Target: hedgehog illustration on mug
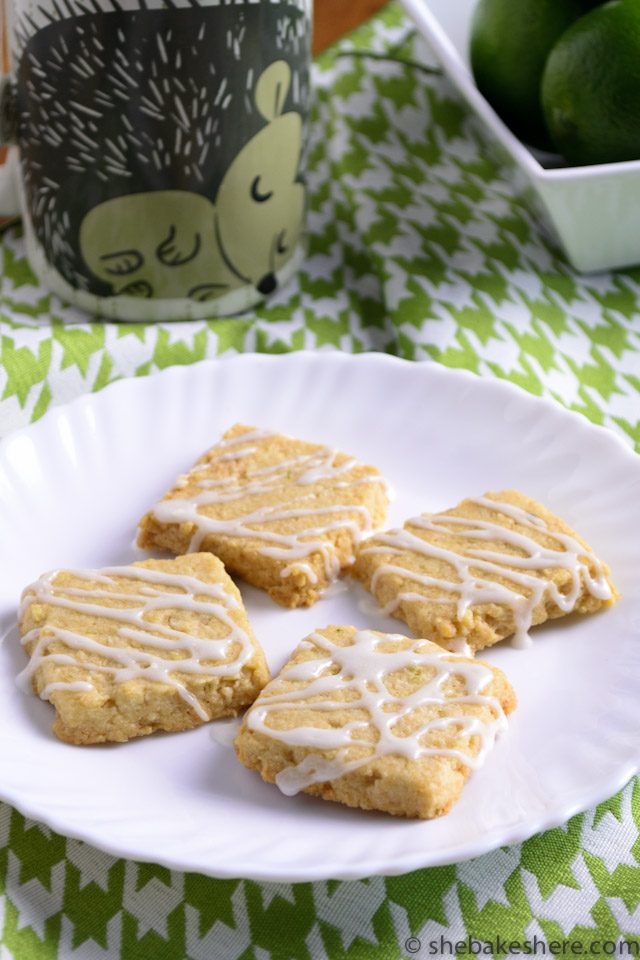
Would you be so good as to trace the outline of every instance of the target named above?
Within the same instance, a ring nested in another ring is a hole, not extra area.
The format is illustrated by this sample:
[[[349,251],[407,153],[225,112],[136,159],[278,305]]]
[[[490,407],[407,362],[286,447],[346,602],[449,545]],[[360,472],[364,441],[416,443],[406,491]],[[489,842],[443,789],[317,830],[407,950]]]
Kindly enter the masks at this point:
[[[100,300],[102,313],[138,319],[145,316],[142,302],[190,302],[187,315],[230,313],[274,292],[300,245],[304,213],[304,188],[301,171],[308,98],[308,40],[300,6],[286,1],[254,4],[240,10],[217,6],[99,12],[50,22],[26,39],[18,91],[19,144],[28,214],[27,232],[47,263],[73,288]],[[262,26],[271,16],[274,47],[269,60],[263,31],[248,30],[260,9]],[[108,301],[126,305],[110,312]]]
[[[251,283],[265,296],[277,287],[277,271],[288,259],[299,237],[303,219],[304,189],[296,180],[300,157],[302,131],[301,116],[295,112],[281,113],[290,83],[290,67],[283,61],[276,61],[263,72],[256,86],[255,103],[268,125],[250,139],[229,165],[218,190],[215,205],[199,194],[182,191],[160,191],[127,195],[101,203],[84,216],[80,229],[80,250],[92,274],[112,286],[114,294],[147,297],[186,297],[201,301],[213,299],[234,288]]]

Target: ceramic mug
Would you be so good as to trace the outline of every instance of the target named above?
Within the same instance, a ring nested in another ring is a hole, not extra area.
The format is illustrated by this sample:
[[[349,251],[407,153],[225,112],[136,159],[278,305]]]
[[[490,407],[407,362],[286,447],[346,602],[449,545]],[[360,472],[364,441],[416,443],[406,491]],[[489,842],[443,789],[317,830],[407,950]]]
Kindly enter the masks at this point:
[[[229,315],[254,305],[287,281],[300,263],[304,203],[302,168],[309,94],[311,0],[206,0],[186,5],[160,0],[8,0],[12,71],[2,87],[2,135],[16,145],[0,174],[0,213],[21,213],[29,262],[40,282],[64,299],[100,316],[128,320],[166,320]]]

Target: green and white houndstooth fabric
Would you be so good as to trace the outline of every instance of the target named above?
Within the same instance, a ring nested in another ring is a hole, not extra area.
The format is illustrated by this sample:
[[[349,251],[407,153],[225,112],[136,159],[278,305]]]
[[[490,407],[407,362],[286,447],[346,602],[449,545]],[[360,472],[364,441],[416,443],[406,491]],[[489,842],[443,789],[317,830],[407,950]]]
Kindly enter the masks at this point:
[[[427,57],[397,5],[393,5],[318,61],[315,74],[317,91],[308,177],[311,197],[308,257],[296,281],[260,310],[237,319],[152,325],[94,323],[38,289],[25,260],[20,231],[9,231],[2,241],[0,405],[0,436],[41,416],[49,407],[118,379],[233,351],[278,352],[306,347],[388,351],[409,358],[432,360],[511,380],[535,393],[549,395],[640,446],[640,269],[583,278],[574,275],[540,234],[501,170],[492,163],[445,79],[423,67]],[[379,960],[449,955],[445,941],[492,941],[494,954],[509,953],[508,941],[568,942],[588,954],[623,953],[622,940],[640,949],[640,781],[634,780],[616,797],[553,831],[470,862],[387,879],[290,885],[215,880],[115,859],[79,842],[66,840],[0,804],[0,960],[188,960]]]

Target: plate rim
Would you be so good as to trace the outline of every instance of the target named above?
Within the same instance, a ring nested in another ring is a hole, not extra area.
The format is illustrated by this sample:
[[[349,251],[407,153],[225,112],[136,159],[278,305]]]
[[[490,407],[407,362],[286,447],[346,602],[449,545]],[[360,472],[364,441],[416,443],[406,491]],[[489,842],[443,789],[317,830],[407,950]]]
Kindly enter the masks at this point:
[[[333,871],[322,864],[310,864],[275,873],[272,866],[267,869],[245,865],[235,869],[218,864],[208,869],[172,853],[158,857],[148,856],[132,849],[131,842],[101,839],[98,826],[71,828],[63,816],[48,812],[36,801],[30,803],[0,781],[0,799],[31,820],[42,823],[62,836],[85,842],[113,856],[140,862],[158,863],[181,872],[195,872],[221,879],[249,879],[261,882],[315,882],[329,879],[356,880],[371,876],[394,876],[422,869],[459,863],[491,852],[501,847],[515,844],[565,823],[572,817],[613,796],[634,776],[640,772],[640,755],[619,767],[617,773],[583,794],[581,798],[508,829],[497,829],[480,835],[475,842],[465,841],[461,849],[455,846],[435,853],[420,846],[413,855],[403,855],[399,864],[390,866],[387,860],[375,860],[375,852],[363,869],[352,863]],[[463,368],[448,367],[431,360],[414,361],[374,351],[354,354],[331,350],[322,351],[303,350],[280,354],[244,353],[208,359],[192,364],[177,365],[140,377],[123,377],[95,393],[83,394],[66,403],[51,408],[37,421],[13,431],[0,441],[0,473],[7,452],[15,440],[26,435],[38,442],[37,435],[47,424],[65,416],[70,409],[113,403],[110,398],[120,392],[145,390],[147,382],[160,378],[186,381],[189,374],[196,367],[213,375],[220,364],[250,365],[256,363],[273,366],[309,362],[325,364],[370,364],[420,369],[429,377],[453,378],[480,389],[502,392],[505,396],[541,405],[561,422],[584,433],[596,434],[637,470],[640,459],[628,442],[610,428],[591,422],[581,413],[567,409],[554,399],[535,395],[516,384],[498,377],[484,377]]]
[[[212,370],[221,364],[238,364],[254,362],[277,365],[281,363],[296,362],[300,359],[348,363],[374,362],[384,365],[428,369],[437,376],[457,377],[468,383],[481,383],[493,388],[503,389],[514,397],[527,398],[581,427],[598,432],[600,436],[611,440],[630,457],[631,462],[639,460],[640,456],[632,447],[631,442],[609,427],[590,421],[585,414],[570,409],[551,397],[534,394],[513,382],[498,376],[484,376],[462,367],[451,367],[430,359],[412,360],[379,351],[364,351],[352,354],[336,349],[320,350],[303,349],[280,353],[262,353],[254,351],[223,355],[184,364],[175,364],[148,374],[122,376],[94,392],[85,392],[65,402],[53,405],[38,419],[11,431],[0,439],[0,457],[16,438],[36,430],[44,424],[71,409],[87,406],[102,402],[101,398],[124,388],[141,388],[148,380],[160,378],[179,378],[195,368],[208,368]]]

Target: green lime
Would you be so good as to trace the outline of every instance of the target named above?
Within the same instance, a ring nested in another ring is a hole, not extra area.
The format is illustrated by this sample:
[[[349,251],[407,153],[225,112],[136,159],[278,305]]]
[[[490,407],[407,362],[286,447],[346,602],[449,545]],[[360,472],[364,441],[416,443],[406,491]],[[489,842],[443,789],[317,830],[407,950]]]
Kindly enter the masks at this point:
[[[558,38],[584,11],[582,4],[585,0],[480,0],[475,10],[472,24],[470,49],[472,70],[479,89],[510,128],[521,138],[535,146],[549,146],[540,99],[540,81],[549,52]]]
[[[542,82],[542,101],[548,130],[556,147],[570,163],[578,165],[640,159],[640,3],[636,0],[612,0],[587,14],[568,29],[555,46],[548,59]]]

